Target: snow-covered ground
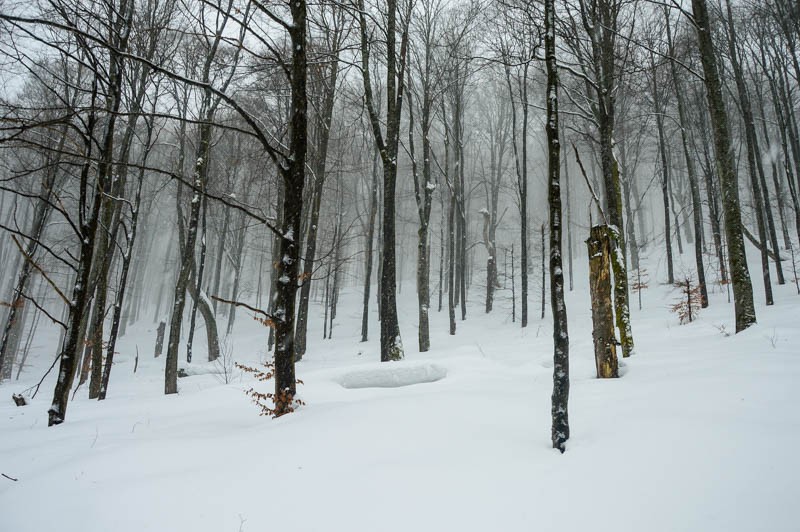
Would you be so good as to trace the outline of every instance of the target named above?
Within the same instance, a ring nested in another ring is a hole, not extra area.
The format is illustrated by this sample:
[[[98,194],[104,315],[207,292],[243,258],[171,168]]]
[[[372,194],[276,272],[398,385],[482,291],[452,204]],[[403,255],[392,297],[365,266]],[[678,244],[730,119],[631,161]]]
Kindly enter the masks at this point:
[[[321,340],[321,309],[315,306],[307,356],[296,366],[304,407],[277,420],[261,417],[242,391],[255,383],[237,372],[227,385],[216,375],[202,372],[179,380],[180,395],[163,396],[163,358],[151,359],[156,326],[144,322],[132,328],[120,343],[106,402],[89,401],[82,389],[70,405],[64,425],[48,429],[46,412],[53,388],[48,381],[30,406],[15,408],[9,396],[37,381],[52,354],[52,337],[42,334],[33,367],[17,382],[0,386],[0,471],[19,480],[0,479],[0,530],[11,532],[139,532],[144,530],[205,532],[320,531],[702,531],[797,531],[800,463],[800,326],[800,299],[792,284],[776,288],[776,306],[764,308],[759,275],[753,272],[760,324],[734,337],[732,306],[719,288],[697,322],[682,326],[668,308],[679,293],[654,281],[644,294],[644,311],[633,310],[636,354],[622,363],[620,380],[596,380],[591,343],[589,302],[583,273],[576,272],[576,291],[567,295],[571,348],[570,440],[563,456],[550,447],[550,394],[553,379],[550,318],[539,320],[538,292],[531,295],[531,322],[526,331],[511,323],[508,302],[501,299],[493,315],[483,315],[481,289],[473,286],[468,316],[453,338],[447,334],[447,312],[432,312],[432,350],[417,354],[414,281],[406,280],[399,311],[407,361],[379,365],[376,321],[371,322],[371,342],[359,344],[360,294],[354,287],[343,294],[332,340]],[[265,354],[266,330],[242,313],[230,346],[235,360],[253,365]],[[135,346],[140,350],[139,370],[133,374]]]

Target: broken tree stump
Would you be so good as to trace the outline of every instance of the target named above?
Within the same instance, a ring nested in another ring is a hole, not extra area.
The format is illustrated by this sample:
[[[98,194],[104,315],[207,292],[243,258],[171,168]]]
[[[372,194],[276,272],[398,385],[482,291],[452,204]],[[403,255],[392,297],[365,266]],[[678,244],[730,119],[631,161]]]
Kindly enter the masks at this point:
[[[166,323],[163,321],[161,321],[158,326],[157,330],[157,334],[154,357],[156,358],[162,354],[165,332]]]
[[[591,227],[590,236],[587,240],[589,259],[590,293],[592,309],[593,331],[593,339],[597,374],[597,378],[618,378],[618,361],[616,351],[617,342],[614,329],[614,315],[611,294],[611,239],[608,225],[600,225]]]
[[[25,397],[20,394],[12,394],[12,398],[16,406],[20,407],[21,406],[26,406],[28,403]]]

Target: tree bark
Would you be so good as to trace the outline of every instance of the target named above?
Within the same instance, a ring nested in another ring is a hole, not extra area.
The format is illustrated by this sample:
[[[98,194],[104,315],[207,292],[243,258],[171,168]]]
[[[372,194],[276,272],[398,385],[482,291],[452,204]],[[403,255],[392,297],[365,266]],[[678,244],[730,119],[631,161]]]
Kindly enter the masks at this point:
[[[614,334],[614,322],[611,295],[610,262],[611,242],[608,226],[593,226],[590,231],[590,236],[587,241],[589,258],[590,293],[592,304],[593,338],[597,378],[618,378],[618,362],[616,352],[617,341]]]
[[[397,174],[397,161],[400,124],[404,91],[404,78],[408,45],[408,28],[410,13],[402,20],[400,52],[396,54],[397,20],[397,0],[387,0],[386,37],[386,85],[387,101],[385,142],[380,121],[373,97],[370,70],[370,56],[364,0],[359,0],[359,18],[361,38],[362,74],[364,82],[365,97],[376,146],[381,156],[384,182],[383,193],[382,246],[380,279],[381,361],[399,360],[404,357],[396,307],[396,279],[395,220],[396,216],[395,193]]]
[[[727,114],[725,109],[716,57],[714,49],[706,0],[692,0],[694,22],[698,37],[698,45],[703,67],[707,99],[712,122],[717,163],[720,175],[725,219],[725,227],[729,251],[728,258],[734,296],[736,332],[740,332],[757,322],[753,298],[752,287],[746,259],[742,230],[741,213],[739,201],[738,180],[731,150],[731,138]]]
[[[551,412],[552,418],[551,437],[553,448],[559,449],[563,453],[570,434],[568,419],[569,373],[569,343],[567,321],[567,313],[564,298],[564,283],[562,263],[562,211],[560,181],[560,145],[558,119],[558,76],[555,45],[555,13],[554,0],[545,0],[545,54],[547,74],[547,117],[546,130],[548,142],[548,182],[550,249],[550,284],[551,310],[553,317],[554,363],[553,372],[553,390],[551,400]]]
[[[759,238],[766,246],[767,240],[771,238],[774,250],[778,252],[774,223],[769,207],[765,203],[767,192],[766,183],[756,131],[750,98],[744,79],[743,71],[740,64],[730,0],[726,0],[727,12],[727,37],[730,59],[739,98],[739,103],[745,127],[745,136],[748,165],[754,202]],[[765,249],[761,249],[762,265],[762,275],[764,280],[766,301],[767,305],[773,305],[773,298],[768,257]],[[775,261],[779,284],[784,284],[780,261]]]

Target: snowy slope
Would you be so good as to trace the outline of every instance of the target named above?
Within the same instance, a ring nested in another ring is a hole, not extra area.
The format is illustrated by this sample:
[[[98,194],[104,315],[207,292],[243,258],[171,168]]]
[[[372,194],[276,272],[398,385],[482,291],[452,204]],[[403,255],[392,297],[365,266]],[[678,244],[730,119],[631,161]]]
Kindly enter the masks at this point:
[[[29,407],[14,408],[9,395],[37,381],[41,371],[29,370],[22,382],[0,387],[0,471],[20,480],[14,483],[0,477],[0,531],[167,531],[220,532],[283,530],[312,531],[643,531],[796,531],[800,436],[800,329],[797,324],[800,302],[793,286],[776,287],[776,306],[766,309],[755,277],[760,325],[734,337],[732,309],[719,289],[696,323],[681,326],[667,308],[678,293],[653,281],[644,295],[645,311],[633,310],[636,355],[624,362],[619,380],[594,379],[589,303],[581,274],[576,273],[576,291],[569,294],[572,377],[570,404],[571,437],[564,456],[550,448],[551,326],[538,318],[538,294],[531,294],[532,320],[525,332],[512,322],[505,300],[488,318],[482,313],[480,288],[473,287],[468,319],[453,338],[447,334],[446,312],[432,314],[432,351],[417,354],[413,284],[407,279],[399,311],[407,360],[396,364],[398,375],[437,376],[437,381],[398,387],[342,387],[355,374],[359,384],[385,383],[393,374],[378,364],[377,324],[373,319],[371,342],[359,344],[360,295],[355,288],[343,295],[333,340],[321,340],[321,309],[310,330],[309,351],[297,368],[305,407],[276,421],[259,416],[242,391],[253,384],[239,375],[228,385],[209,373],[179,380],[180,395],[163,397],[163,359],[150,359],[155,327],[144,323],[130,330],[121,343],[107,402],[88,401],[83,389],[70,407],[66,424],[47,429],[46,411],[52,389],[48,383]],[[252,364],[264,355],[265,329],[242,315],[232,345],[236,360]],[[132,374],[135,345],[140,348],[139,370]],[[52,350],[42,349],[37,364],[45,364]]]

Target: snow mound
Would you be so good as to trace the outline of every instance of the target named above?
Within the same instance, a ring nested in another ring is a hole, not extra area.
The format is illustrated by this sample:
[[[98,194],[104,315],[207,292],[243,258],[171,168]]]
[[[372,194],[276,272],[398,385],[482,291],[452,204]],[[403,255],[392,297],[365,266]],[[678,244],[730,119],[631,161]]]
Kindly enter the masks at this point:
[[[379,366],[373,368],[350,371],[338,377],[337,382],[343,387],[348,389],[367,388],[391,388],[438,381],[444,378],[448,374],[445,368],[432,363],[416,364],[409,364],[402,362],[383,363]]]
[[[220,367],[216,365],[204,364],[197,364],[195,365],[180,367],[178,370],[178,377],[182,378],[200,375],[217,374],[223,373]]]

